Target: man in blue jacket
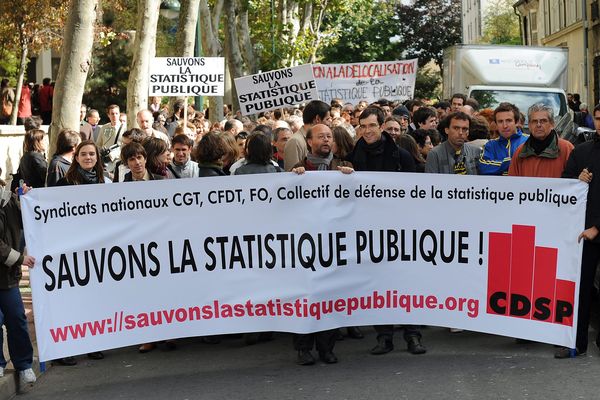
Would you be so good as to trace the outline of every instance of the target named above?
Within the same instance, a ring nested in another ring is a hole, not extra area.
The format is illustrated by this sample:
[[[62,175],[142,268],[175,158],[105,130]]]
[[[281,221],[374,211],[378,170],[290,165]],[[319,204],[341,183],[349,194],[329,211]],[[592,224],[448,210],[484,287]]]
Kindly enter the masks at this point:
[[[527,140],[528,136],[516,127],[520,117],[520,111],[516,106],[510,103],[502,103],[494,110],[494,118],[500,135],[497,139],[489,140],[485,145],[478,164],[479,174],[484,175],[508,175],[508,170],[512,156],[519,146]]]

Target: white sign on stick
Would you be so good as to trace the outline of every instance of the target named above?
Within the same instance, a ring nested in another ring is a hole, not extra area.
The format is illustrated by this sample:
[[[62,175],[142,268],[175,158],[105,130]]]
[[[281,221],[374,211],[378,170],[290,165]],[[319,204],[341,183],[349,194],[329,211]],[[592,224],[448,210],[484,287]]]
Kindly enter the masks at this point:
[[[292,107],[296,105],[318,99],[316,85],[313,75],[312,64],[308,64],[300,66],[271,71],[253,75],[238,78],[234,81],[236,86],[240,108],[242,115],[249,115],[285,107]]]
[[[224,62],[224,58],[220,57],[156,57],[150,65],[149,70],[149,96],[224,96],[224,77],[225,73]]]

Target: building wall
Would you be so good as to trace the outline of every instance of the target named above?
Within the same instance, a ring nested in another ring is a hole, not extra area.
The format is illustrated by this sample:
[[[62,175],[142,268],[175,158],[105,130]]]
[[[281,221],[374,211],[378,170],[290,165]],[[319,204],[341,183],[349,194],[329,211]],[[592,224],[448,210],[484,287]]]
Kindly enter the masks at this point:
[[[583,1],[587,1],[587,9],[588,21],[590,16],[590,0],[521,0],[514,4],[516,9],[520,15],[523,44],[536,46],[538,45],[555,47],[560,46],[569,48],[568,74],[568,84],[567,91],[571,93],[580,93],[582,102],[594,104],[595,100],[593,92],[593,57],[590,57],[591,47],[596,45],[590,40],[590,50],[586,53],[584,47]],[[586,88],[585,69],[585,63],[586,55],[588,62],[588,84]],[[600,48],[597,52],[600,56]]]
[[[461,3],[462,25],[462,43],[467,44],[474,44],[479,42],[483,34],[484,25],[485,11],[487,6],[488,0],[462,0]]]
[[[587,92],[584,86],[584,63],[583,32],[583,25],[580,21],[567,30],[563,30],[555,34],[542,39],[543,46],[560,47],[569,47],[568,76],[568,83],[567,92],[572,93],[579,93],[581,96],[581,101],[587,103]],[[579,43],[579,45],[571,45],[574,43]]]

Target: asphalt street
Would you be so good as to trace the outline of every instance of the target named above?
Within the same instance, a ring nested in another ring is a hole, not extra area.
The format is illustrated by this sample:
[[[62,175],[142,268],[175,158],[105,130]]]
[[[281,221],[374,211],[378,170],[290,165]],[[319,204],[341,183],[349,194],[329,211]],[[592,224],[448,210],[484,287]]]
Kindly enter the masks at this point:
[[[553,358],[554,346],[538,343],[516,344],[515,339],[472,332],[451,333],[445,328],[430,327],[423,329],[423,342],[429,350],[425,355],[412,355],[408,353],[400,331],[394,336],[395,350],[385,355],[375,356],[368,354],[376,342],[374,329],[367,327],[362,330],[366,337],[361,340],[347,338],[337,342],[335,352],[340,360],[338,364],[328,365],[319,362],[312,366],[296,366],[291,335],[278,332],[271,341],[248,346],[241,337],[226,337],[218,344],[205,344],[198,338],[178,339],[176,351],[168,351],[162,346],[150,353],[140,354],[135,346],[107,351],[105,360],[94,361],[79,355],[79,365],[73,367],[55,366],[41,376],[33,389],[18,398],[43,400],[150,399],[184,400],[189,399],[255,399],[259,400],[304,399],[559,399],[600,399],[600,351],[591,343],[587,355],[572,359],[558,360]]]

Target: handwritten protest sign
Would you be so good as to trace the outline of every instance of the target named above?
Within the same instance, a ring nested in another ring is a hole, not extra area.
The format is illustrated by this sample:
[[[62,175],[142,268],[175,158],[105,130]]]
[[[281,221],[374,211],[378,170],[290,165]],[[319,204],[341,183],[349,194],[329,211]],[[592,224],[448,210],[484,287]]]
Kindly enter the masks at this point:
[[[328,64],[314,65],[314,76],[316,81],[320,99],[328,103],[335,98],[340,98],[345,102],[356,104],[362,99],[370,103],[382,98],[394,101],[402,101],[413,98],[418,63],[417,59],[399,61],[340,64]]]

